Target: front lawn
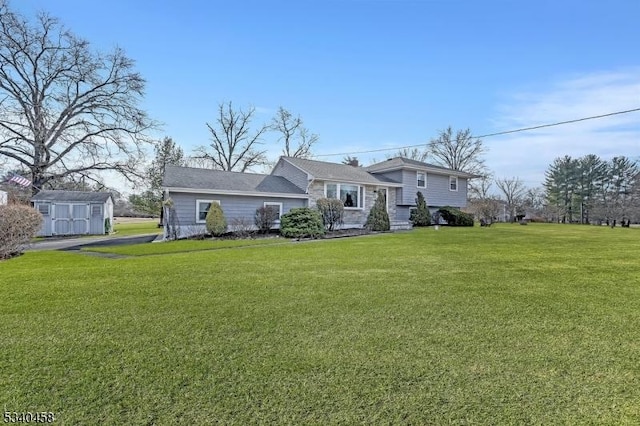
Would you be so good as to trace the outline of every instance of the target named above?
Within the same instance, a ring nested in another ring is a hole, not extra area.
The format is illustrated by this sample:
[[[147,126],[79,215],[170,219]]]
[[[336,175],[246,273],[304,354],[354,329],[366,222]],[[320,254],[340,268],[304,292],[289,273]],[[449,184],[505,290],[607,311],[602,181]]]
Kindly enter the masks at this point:
[[[418,229],[410,232],[341,239],[236,248],[207,249],[108,260],[67,252],[32,252],[0,264],[0,332],[4,339],[0,353],[0,400],[7,411],[53,411],[61,424],[190,424],[221,423],[336,424],[639,424],[640,412],[640,229],[530,224],[467,228]]]

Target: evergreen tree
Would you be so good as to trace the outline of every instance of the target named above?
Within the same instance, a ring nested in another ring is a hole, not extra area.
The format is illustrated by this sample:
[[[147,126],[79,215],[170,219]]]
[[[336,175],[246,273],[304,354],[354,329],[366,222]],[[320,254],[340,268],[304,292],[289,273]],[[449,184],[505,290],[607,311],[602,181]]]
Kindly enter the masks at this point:
[[[222,210],[221,206],[217,203],[212,202],[206,216],[206,230],[214,236],[220,236],[224,234],[227,230],[227,223]]]
[[[410,221],[414,224],[412,225],[417,227],[424,226],[429,226],[431,223],[431,215],[427,205],[426,200],[422,192],[418,191],[416,201],[416,209],[412,210],[410,216]]]
[[[371,209],[369,213],[367,221],[365,225],[366,228],[375,231],[386,231],[390,230],[390,222],[388,213],[386,207],[386,196],[382,191],[378,191],[378,196],[373,207]]]

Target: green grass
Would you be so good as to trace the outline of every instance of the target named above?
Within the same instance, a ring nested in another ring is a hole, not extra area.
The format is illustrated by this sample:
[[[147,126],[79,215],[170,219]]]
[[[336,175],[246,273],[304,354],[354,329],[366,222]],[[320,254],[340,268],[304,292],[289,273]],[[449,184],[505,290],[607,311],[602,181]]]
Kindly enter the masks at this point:
[[[109,260],[65,252],[32,252],[0,264],[0,373],[0,399],[6,411],[54,411],[61,424],[151,424],[258,423],[299,424],[639,424],[640,412],[640,230],[533,224],[464,229],[442,228],[346,239],[187,252]]]
[[[116,221],[114,226],[114,230],[118,236],[129,236],[147,234],[162,234],[162,229],[157,226],[159,219],[149,219],[144,221],[125,223],[120,223]]]

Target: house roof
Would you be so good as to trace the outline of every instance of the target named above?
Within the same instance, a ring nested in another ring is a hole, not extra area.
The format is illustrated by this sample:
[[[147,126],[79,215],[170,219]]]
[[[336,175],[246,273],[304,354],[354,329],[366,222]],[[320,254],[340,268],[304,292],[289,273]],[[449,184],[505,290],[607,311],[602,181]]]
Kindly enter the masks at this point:
[[[249,173],[234,172],[166,165],[163,183],[163,187],[168,188],[198,189],[209,191],[214,190],[226,192],[255,193],[300,194],[305,195],[304,191],[299,188],[285,178],[278,176]]]
[[[403,157],[395,157],[372,165],[365,168],[369,173],[377,173],[401,169],[425,170],[437,174],[444,174],[468,178],[476,178],[481,176],[444,167],[419,161]]]
[[[397,184],[399,183],[387,178],[374,176],[368,172],[365,168],[342,164],[290,157],[281,157],[281,160],[287,161],[308,174],[314,179],[332,181],[366,184],[373,184],[377,185],[384,184]]]
[[[30,201],[45,201],[68,202],[97,202],[104,203],[113,195],[108,192],[73,191],[59,190],[42,190],[32,197]]]

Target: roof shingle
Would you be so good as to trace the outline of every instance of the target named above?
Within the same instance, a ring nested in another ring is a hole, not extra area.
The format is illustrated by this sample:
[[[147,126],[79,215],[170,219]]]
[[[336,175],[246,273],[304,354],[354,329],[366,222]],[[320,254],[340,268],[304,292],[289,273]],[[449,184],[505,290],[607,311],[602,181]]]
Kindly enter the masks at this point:
[[[234,172],[167,165],[165,171],[163,182],[163,187],[176,188],[182,188],[244,192],[278,193],[285,194],[304,194],[304,192],[289,181],[282,177],[277,176],[249,173]]]

